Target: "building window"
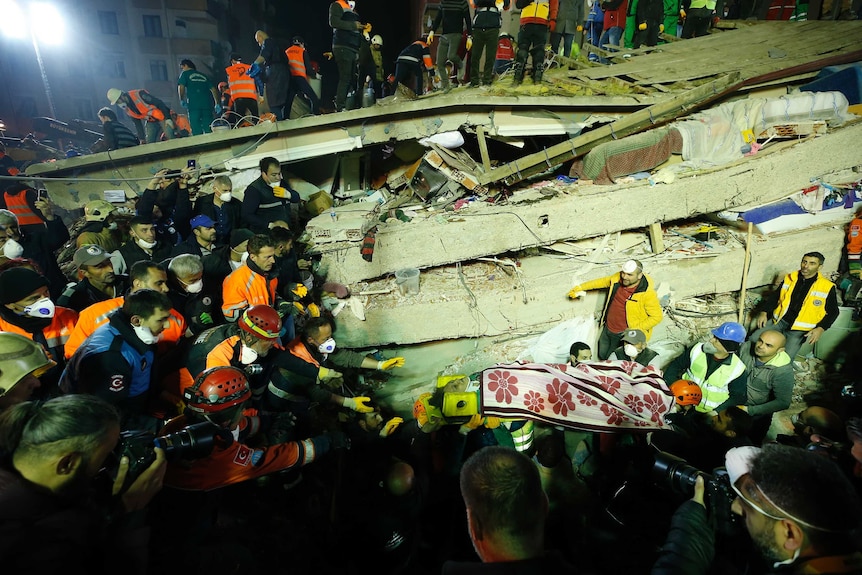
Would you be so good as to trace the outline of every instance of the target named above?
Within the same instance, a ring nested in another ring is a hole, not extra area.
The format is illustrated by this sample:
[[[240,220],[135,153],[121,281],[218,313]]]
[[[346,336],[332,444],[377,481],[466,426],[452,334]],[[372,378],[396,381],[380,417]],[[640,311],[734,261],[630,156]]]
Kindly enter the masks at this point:
[[[102,34],[111,35],[119,35],[118,22],[116,12],[110,11],[98,11],[98,15]]]
[[[92,105],[90,99],[74,99],[73,102],[74,110],[76,114],[76,118],[89,121],[94,117]]]
[[[99,75],[111,78],[125,78],[126,74],[124,61],[120,60],[116,60],[110,57],[109,57],[102,60],[99,67]]]
[[[167,66],[166,61],[162,60],[150,60],[151,77],[152,81],[168,81]]]
[[[148,37],[163,37],[162,28],[160,16],[154,15],[143,15],[144,35]]]

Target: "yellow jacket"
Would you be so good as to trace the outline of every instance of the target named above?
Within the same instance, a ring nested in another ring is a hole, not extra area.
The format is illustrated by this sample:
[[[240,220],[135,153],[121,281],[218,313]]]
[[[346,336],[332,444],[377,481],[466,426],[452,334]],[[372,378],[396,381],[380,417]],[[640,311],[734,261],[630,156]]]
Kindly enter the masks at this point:
[[[806,295],[801,308],[790,330],[809,331],[814,329],[821,320],[825,317],[827,312],[826,308],[827,298],[834,284],[819,273],[818,277]],[[795,285],[799,278],[799,272],[797,271],[786,275],[781,287],[778,304],[773,313],[773,321],[778,322],[787,311]]]
[[[631,298],[625,303],[627,326],[632,329],[639,329],[644,333],[647,340],[651,337],[652,329],[663,319],[663,313],[652,280],[648,275],[644,274]],[[601,323],[604,324],[609,305],[620,283],[620,274],[616,273],[609,276],[589,281],[573,287],[571,291],[585,291],[608,288],[608,294],[602,314]]]

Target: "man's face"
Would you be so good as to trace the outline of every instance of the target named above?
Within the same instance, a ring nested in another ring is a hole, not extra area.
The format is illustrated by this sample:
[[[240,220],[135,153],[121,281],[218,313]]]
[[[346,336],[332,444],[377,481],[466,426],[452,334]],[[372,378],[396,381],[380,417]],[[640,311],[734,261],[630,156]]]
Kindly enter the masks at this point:
[[[733,423],[726,410],[722,410],[714,416],[707,420],[708,424],[715,432],[726,435],[728,431],[732,432]]]
[[[67,478],[63,484],[54,493],[64,498],[76,498],[84,496],[91,487],[93,479],[104,466],[104,462],[115,447],[119,440],[120,434],[119,426],[113,426],[111,430],[106,434],[105,439],[93,452],[79,454],[82,461]]]
[[[802,258],[800,266],[800,271],[803,278],[809,279],[817,274],[822,265],[817,257],[807,256]]]
[[[273,267],[275,263],[275,248],[270,246],[265,246],[256,254],[249,254],[249,259],[253,261],[259,268],[265,272],[269,272]]]
[[[200,226],[195,228],[194,232],[198,237],[201,242],[206,245],[212,244],[215,240],[216,236],[216,231],[214,227],[206,227]]]
[[[582,349],[578,351],[577,356],[570,355],[570,361],[571,365],[575,366],[579,363],[583,361],[590,361],[592,358],[592,351],[589,349]]]
[[[232,192],[232,183],[224,184],[220,184],[214,183],[212,187],[213,187],[213,191],[216,196],[218,196],[224,193],[228,193]]]
[[[237,262],[241,260],[243,253],[247,252],[248,240],[242,242],[235,247],[231,248],[230,256],[232,260]]]
[[[326,341],[332,337],[332,328],[328,324],[319,328],[317,334],[313,336],[309,335],[307,338],[312,348],[316,349]]]
[[[764,558],[770,561],[782,561],[791,557],[792,553],[781,548],[778,543],[776,534],[781,525],[778,520],[768,516],[754,507],[747,498],[751,497],[753,501],[755,492],[751,487],[753,482],[747,473],[737,480],[737,485],[741,492],[747,495],[745,499],[737,495],[731,506],[732,512],[740,516],[744,521],[747,530],[753,542]],[[756,503],[761,508],[772,507],[757,498]]]
[[[170,316],[170,311],[157,307],[153,314],[145,318],[140,318],[139,326],[149,328],[153,335],[157,336],[168,327],[168,319]]]
[[[622,271],[620,273],[621,284],[625,287],[631,287],[637,284],[640,280],[643,275],[642,271],[635,270],[637,271],[630,273]]]
[[[755,357],[761,361],[766,362],[775,357],[780,351],[784,349],[784,336],[775,331],[767,331],[761,334],[754,347]]]
[[[184,288],[202,279],[203,273],[202,271],[200,272],[183,276],[177,276],[177,279]]]
[[[82,272],[84,277],[88,279],[92,284],[113,285],[116,279],[110,258],[98,264],[82,266]]]
[[[139,280],[135,280],[133,287],[135,291],[142,289],[151,289],[166,294],[169,292],[169,288],[167,284],[167,277],[165,271],[154,269],[150,269],[149,273],[146,279],[143,283],[139,283]]]
[[[285,253],[289,252],[292,246],[292,241],[284,243],[279,243],[275,248],[275,253],[276,257],[283,257]]]
[[[49,297],[48,286],[42,286],[21,300],[6,305],[7,308],[20,315],[24,313],[24,308],[35,303],[40,300]]]
[[[711,338],[711,343],[716,347],[718,354],[730,354],[723,346],[722,342],[718,338],[713,335]]]
[[[281,170],[280,165],[272,165],[264,172],[262,172],[262,179],[268,184],[276,183],[277,184],[281,182],[282,178]]]
[[[131,231],[134,235],[136,237],[147,242],[151,242],[155,240],[155,230],[153,224],[137,224],[131,227]]]
[[[7,239],[12,239],[18,241],[20,238],[20,232],[17,223],[9,223],[0,225],[0,248],[5,243]]]

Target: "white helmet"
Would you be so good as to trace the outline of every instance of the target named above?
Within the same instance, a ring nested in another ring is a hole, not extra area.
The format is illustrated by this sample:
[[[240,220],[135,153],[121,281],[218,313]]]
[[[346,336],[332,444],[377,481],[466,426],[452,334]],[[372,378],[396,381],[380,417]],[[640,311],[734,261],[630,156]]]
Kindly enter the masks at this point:
[[[379,35],[374,35],[371,39],[371,43],[372,45],[383,46],[383,40],[381,36]]]
[[[122,94],[122,90],[116,88],[112,88],[107,91],[107,98],[112,105],[117,103],[120,98]]]

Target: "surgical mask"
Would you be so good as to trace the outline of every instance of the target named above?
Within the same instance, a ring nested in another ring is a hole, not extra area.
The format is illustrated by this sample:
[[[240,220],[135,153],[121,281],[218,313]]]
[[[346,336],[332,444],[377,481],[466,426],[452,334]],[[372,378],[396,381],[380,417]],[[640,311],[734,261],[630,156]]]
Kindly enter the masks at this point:
[[[110,230],[114,230],[118,229],[118,225],[116,222],[112,222],[107,225],[107,229]]]
[[[632,344],[626,343],[624,346],[624,351],[625,355],[631,358],[636,357],[639,353],[636,347]]]
[[[202,279],[196,281],[189,284],[185,284],[185,288],[187,292],[192,294],[196,294],[201,292],[203,287],[203,283]]]
[[[154,344],[158,341],[158,337],[152,333],[152,332],[148,327],[144,326],[133,326],[134,334],[146,345],[150,345]]]
[[[232,197],[232,193],[230,192],[225,192],[218,195],[220,201],[224,202],[228,202],[231,201]]]
[[[326,354],[330,354],[334,352],[336,348],[336,341],[331,337],[318,346],[318,350],[322,353]]]
[[[704,343],[702,348],[703,352],[709,354],[713,354],[718,352],[718,350],[714,344],[711,341],[709,342]]]
[[[14,259],[22,257],[24,249],[22,245],[15,240],[8,237],[3,247],[3,254],[6,258],[10,259]]]
[[[269,182],[268,186],[269,185],[272,188],[280,187],[280,181],[274,181],[276,180]]]
[[[249,365],[255,362],[258,358],[259,354],[253,349],[249,347],[244,343],[242,343],[241,346],[240,356],[239,361],[244,365]]]
[[[23,314],[31,317],[40,318],[50,318],[54,317],[55,311],[55,306],[53,301],[47,296],[23,308]]]
[[[141,247],[145,249],[151,249],[156,245],[155,241],[150,242],[142,239],[140,238],[136,238],[136,243]]]

